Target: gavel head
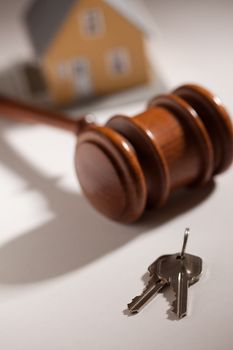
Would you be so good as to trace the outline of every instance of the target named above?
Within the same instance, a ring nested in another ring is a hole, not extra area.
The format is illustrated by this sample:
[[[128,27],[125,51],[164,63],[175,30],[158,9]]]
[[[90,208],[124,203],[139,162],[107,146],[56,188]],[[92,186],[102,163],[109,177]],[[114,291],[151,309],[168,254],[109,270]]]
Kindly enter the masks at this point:
[[[218,98],[203,88],[195,85],[184,85],[169,94],[156,97],[149,102],[147,110],[132,118],[120,115],[111,118],[104,127],[94,126],[79,136],[75,157],[76,171],[83,191],[90,202],[99,212],[114,220],[122,222],[132,222],[138,219],[143,213],[146,207],[157,207],[163,205],[174,190],[186,186],[200,186],[210,181],[212,177],[228,168],[232,161],[233,155],[233,131],[230,117]]]

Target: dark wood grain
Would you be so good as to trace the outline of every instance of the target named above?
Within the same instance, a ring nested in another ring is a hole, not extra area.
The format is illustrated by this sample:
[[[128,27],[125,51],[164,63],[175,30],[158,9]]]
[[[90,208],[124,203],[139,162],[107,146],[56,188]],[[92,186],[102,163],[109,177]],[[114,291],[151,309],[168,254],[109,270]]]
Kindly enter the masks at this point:
[[[0,112],[2,116],[23,120],[43,123],[65,129],[79,135],[75,155],[75,166],[82,190],[91,204],[100,212],[111,219],[122,222],[132,222],[141,217],[146,207],[157,207],[164,204],[172,192],[186,186],[202,186],[210,182],[214,175],[224,171],[229,167],[233,159],[233,131],[231,119],[219,98],[200,86],[192,85],[183,85],[169,94],[157,96],[150,101],[146,110],[131,118],[122,115],[118,115],[111,118],[104,127],[98,126],[89,121],[86,116],[77,121],[70,120],[67,116],[29,106],[16,101],[0,97]]]
[[[213,95],[211,92],[202,87],[190,84],[182,86],[173,92],[189,103],[195,110],[206,127],[214,149],[214,158],[215,166],[214,173],[219,173],[227,169],[232,162],[233,152],[232,154],[233,144],[233,138],[232,123],[228,114],[221,101],[218,96]]]
[[[129,222],[134,221],[141,216],[145,208],[147,192],[144,175],[134,150],[128,140],[119,134],[109,128],[103,127],[93,127],[92,129],[82,134],[79,138],[76,150],[75,161],[77,174],[83,191],[88,199],[95,208],[102,213],[112,219],[123,222]]]
[[[82,117],[78,120],[73,120],[69,117],[61,113],[54,111],[45,109],[19,101],[0,95],[0,113],[2,117],[6,117],[13,120],[26,122],[31,123],[36,123],[43,124],[73,132],[77,135],[84,130],[89,123],[89,118]]]

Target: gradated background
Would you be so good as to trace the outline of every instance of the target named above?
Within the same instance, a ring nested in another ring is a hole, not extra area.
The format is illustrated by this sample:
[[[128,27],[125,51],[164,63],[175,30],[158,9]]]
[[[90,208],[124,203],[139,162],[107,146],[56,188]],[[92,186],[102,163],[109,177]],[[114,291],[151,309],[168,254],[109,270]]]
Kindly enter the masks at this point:
[[[232,191],[233,169],[222,175],[209,187],[183,199],[131,226],[125,226],[107,221],[91,209],[79,192],[73,168],[73,155],[75,141],[69,134],[41,126],[26,126],[0,121],[0,191],[1,195],[0,246],[0,347],[5,350],[23,350],[124,349],[192,349],[229,350],[233,345],[232,324],[233,296],[232,271],[232,224]],[[169,89],[183,82],[192,81],[203,84],[220,95],[231,113],[233,113],[232,91],[233,71],[232,67],[233,1],[146,1],[154,17],[158,31],[151,54],[160,76],[162,89]],[[202,257],[204,261],[203,276],[198,284],[190,288],[189,309],[188,317],[180,321],[172,321],[168,311],[171,294],[160,295],[146,310],[135,317],[128,317],[123,313],[126,305],[143,287],[142,277],[148,265],[159,255],[177,251],[181,243],[183,231],[186,226],[191,226],[191,235],[188,247],[189,251]],[[32,52],[19,17],[27,1],[0,1],[0,68],[4,70],[9,64],[31,56]],[[101,122],[117,111],[132,114],[143,109],[145,97],[142,92],[141,98],[112,107],[109,98],[107,106],[92,107]]]

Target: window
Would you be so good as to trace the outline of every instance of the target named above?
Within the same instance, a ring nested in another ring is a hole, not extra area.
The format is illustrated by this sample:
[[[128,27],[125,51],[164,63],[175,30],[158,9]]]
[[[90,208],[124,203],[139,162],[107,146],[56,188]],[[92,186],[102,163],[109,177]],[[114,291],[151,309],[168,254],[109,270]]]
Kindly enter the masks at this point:
[[[107,57],[108,71],[109,69],[110,74],[115,75],[123,75],[127,74],[130,70],[130,57],[128,52],[129,51],[123,48],[118,48],[108,52]]]
[[[58,63],[57,69],[57,73],[59,77],[59,78],[63,79],[67,78],[68,72],[67,65],[64,63],[60,63],[59,65]]]
[[[92,94],[93,87],[92,86],[91,72],[89,60],[83,57],[76,58],[78,59],[73,60],[71,64],[72,68],[72,74],[74,85],[75,90],[79,96],[88,96]]]
[[[90,37],[102,34],[104,32],[105,26],[103,13],[98,9],[91,9],[87,10],[81,14],[81,32],[86,36],[90,36]]]

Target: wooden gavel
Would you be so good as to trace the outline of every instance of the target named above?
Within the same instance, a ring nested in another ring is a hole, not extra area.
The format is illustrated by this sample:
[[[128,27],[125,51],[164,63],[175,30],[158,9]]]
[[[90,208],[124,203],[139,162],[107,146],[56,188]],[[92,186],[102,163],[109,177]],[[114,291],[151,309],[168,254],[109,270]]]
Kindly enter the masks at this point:
[[[200,186],[209,182],[214,175],[222,172],[228,168],[232,161],[233,155],[233,129],[229,115],[218,98],[202,87],[194,85],[184,85],[175,90],[170,94],[166,94],[155,97],[149,102],[148,107],[145,111],[131,118],[121,115],[115,116],[108,121],[105,126],[99,126],[92,122],[86,117],[76,121],[57,113],[30,106],[0,96],[0,112],[3,117],[10,117],[19,120],[39,122],[71,131],[79,136],[75,154],[75,168],[83,191],[91,204],[100,212],[111,219],[122,222],[132,222],[140,218],[147,207],[153,208],[163,205],[174,190],[186,186]]]

